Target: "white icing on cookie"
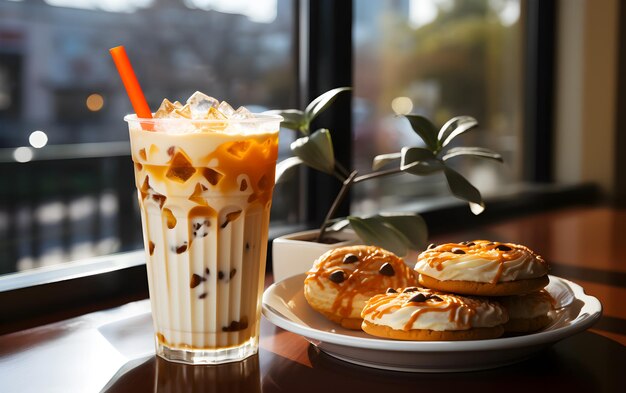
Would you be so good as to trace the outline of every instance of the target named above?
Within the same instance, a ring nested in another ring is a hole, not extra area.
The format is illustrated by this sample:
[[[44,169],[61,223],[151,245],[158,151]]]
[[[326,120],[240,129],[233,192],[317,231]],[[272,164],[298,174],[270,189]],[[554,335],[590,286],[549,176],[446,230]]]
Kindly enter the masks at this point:
[[[467,243],[447,243],[425,251],[419,255],[415,268],[417,272],[431,277],[441,281],[455,280],[488,283],[506,282],[518,280],[535,278],[545,276],[548,272],[548,267],[543,258],[524,246],[508,243],[501,243],[479,240]]]
[[[502,325],[508,321],[508,316],[505,309],[498,303],[482,299],[443,293],[420,288],[419,291],[378,295],[370,299],[364,308],[361,314],[364,320],[373,324],[387,326],[393,329],[406,331],[414,329],[442,331],[455,331]]]

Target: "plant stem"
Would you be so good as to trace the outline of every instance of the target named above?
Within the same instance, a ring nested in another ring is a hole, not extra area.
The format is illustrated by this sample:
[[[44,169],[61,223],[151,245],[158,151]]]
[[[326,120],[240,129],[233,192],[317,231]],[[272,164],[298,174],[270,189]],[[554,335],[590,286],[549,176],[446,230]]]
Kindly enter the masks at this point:
[[[346,179],[347,177],[340,173],[336,170],[334,170],[332,174],[336,179],[343,183]]]
[[[335,162],[335,167],[341,172],[345,179],[346,178],[351,174],[348,171],[340,162],[336,161]]]
[[[330,221],[336,212],[339,206],[345,197],[355,178],[358,173],[355,169],[355,171],[351,172],[347,179],[343,183],[342,187],[337,195],[326,216],[315,241],[319,243],[322,239],[325,233],[325,231]]]
[[[401,173],[402,171],[399,167],[397,168],[389,169],[387,170],[374,172],[364,175],[355,178],[353,182],[355,184],[363,181],[375,178]]]

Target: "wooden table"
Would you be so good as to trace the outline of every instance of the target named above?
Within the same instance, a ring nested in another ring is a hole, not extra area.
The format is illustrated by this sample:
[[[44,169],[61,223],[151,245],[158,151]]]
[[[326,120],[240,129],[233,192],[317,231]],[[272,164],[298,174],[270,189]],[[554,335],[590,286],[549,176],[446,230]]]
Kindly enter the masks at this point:
[[[569,279],[583,286],[588,293],[599,298],[605,307],[603,316],[593,329],[565,339],[530,360],[514,365],[488,371],[448,374],[417,374],[377,370],[345,363],[320,352],[301,337],[262,321],[259,355],[242,362],[221,366],[186,366],[163,361],[152,354],[146,301],[133,302],[124,306],[6,335],[0,337],[0,392],[87,392],[103,390],[109,392],[367,392],[409,391],[413,392],[480,391],[532,392],[543,391],[579,392],[626,392],[626,256],[621,249],[626,242],[626,211],[607,208],[576,208],[528,216],[476,229],[437,237],[434,242],[458,241],[482,238],[523,243],[541,253],[552,265],[552,274]]]

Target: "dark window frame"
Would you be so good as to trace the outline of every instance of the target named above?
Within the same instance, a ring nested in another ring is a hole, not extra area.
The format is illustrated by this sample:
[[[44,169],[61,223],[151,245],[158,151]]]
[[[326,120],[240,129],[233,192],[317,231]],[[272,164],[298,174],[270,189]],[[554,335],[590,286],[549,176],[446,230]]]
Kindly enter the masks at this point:
[[[527,181],[539,183],[548,183],[554,180],[553,168],[554,124],[555,51],[556,39],[556,0],[526,0],[525,19],[524,83],[525,87],[523,101],[524,136],[523,157],[535,156],[535,160],[524,160],[523,179]]]
[[[626,155],[622,153],[626,150],[626,133],[618,131],[626,129],[626,120],[622,114],[622,109],[626,110],[626,76],[624,72],[618,72],[617,79],[617,96],[615,116],[616,122],[616,131],[614,153],[614,168],[626,168]],[[618,35],[618,59],[617,70],[623,70],[626,65],[626,4],[623,2],[619,2],[619,22],[620,20]],[[615,179],[615,196],[611,202],[616,206],[620,208],[626,208],[626,173],[623,171],[615,170],[614,181]]]
[[[146,271],[143,250],[102,257],[0,277],[0,334],[81,314],[87,310],[96,310],[147,297]],[[352,0],[293,0],[296,21],[295,52],[299,74],[297,88],[301,107],[319,94],[331,88],[352,85]],[[526,168],[525,179],[537,182],[551,181],[552,105],[554,77],[554,35],[555,9],[554,0],[527,0],[527,31],[525,84],[529,87],[525,94],[541,94],[542,100],[526,99],[524,108],[525,136],[529,142],[525,147],[524,154],[538,154],[536,162]],[[479,225],[511,215],[512,210],[516,215],[561,206],[565,197],[571,203],[596,201],[598,194],[594,186],[584,185],[580,187],[561,188],[550,186],[525,192],[512,198],[502,198],[488,201],[490,208],[486,213],[471,221],[472,225]],[[312,171],[304,170],[304,186],[313,191],[315,204],[305,202],[302,227],[317,227],[340,186],[334,178]],[[439,233],[447,229],[441,222],[463,222],[468,211],[463,203],[435,207],[423,213],[432,233]],[[351,130],[351,96],[346,94],[317,122],[332,130]],[[349,132],[335,132],[333,136],[336,155],[346,167],[350,166],[352,151],[352,138]],[[350,213],[347,201],[337,213],[343,215]],[[283,234],[280,229],[270,231],[270,238]]]
[[[321,93],[337,87],[352,86],[352,34],[353,0],[336,1],[332,0],[301,0],[300,31],[303,37],[309,38],[302,42],[300,64],[301,75],[306,75],[306,78],[301,78],[301,108]],[[312,124],[314,130],[322,126],[331,130],[335,157],[346,168],[351,167],[352,155],[352,142],[351,132],[344,132],[352,129],[351,94],[342,94],[333,105]],[[321,224],[341,185],[335,178],[316,171],[308,171],[308,194],[317,203],[306,203],[306,221],[313,227],[317,227]],[[347,215],[349,211],[349,196],[337,211],[337,215]]]

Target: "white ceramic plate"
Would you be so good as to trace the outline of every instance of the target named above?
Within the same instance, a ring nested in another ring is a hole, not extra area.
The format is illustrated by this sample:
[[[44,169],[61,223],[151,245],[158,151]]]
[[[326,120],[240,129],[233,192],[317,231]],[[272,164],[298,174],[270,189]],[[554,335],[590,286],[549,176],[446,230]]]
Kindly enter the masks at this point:
[[[286,330],[301,335],[324,352],[332,356],[355,364],[389,370],[420,372],[452,372],[477,370],[498,367],[521,361],[550,345],[562,339],[589,328],[599,319],[602,309],[600,302],[594,297],[585,294],[579,285],[558,277],[550,276],[550,284],[546,288],[556,300],[557,313],[552,323],[540,332],[522,336],[483,340],[444,342],[402,341],[374,338],[363,332],[347,330],[328,320],[311,308],[306,301],[303,294],[303,284],[305,275],[301,274],[274,284],[265,291],[263,297],[263,315],[274,324]]]

